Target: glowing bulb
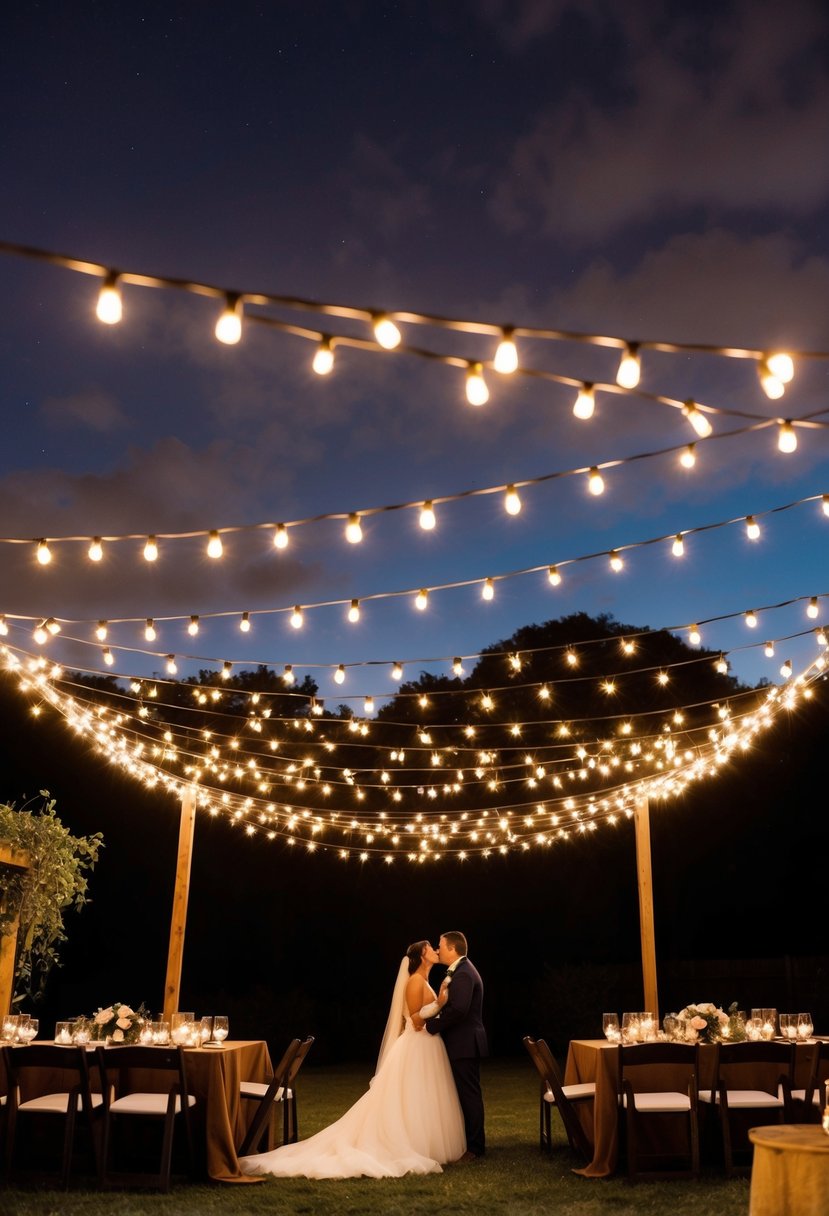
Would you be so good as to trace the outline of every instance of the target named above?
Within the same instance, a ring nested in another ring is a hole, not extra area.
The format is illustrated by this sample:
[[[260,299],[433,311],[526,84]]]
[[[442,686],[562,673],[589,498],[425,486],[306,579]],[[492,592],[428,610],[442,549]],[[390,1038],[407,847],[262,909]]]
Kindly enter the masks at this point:
[[[360,619],[360,610],[359,601],[356,599],[352,599],[347,615],[348,621],[352,623],[357,623]]]
[[[692,443],[686,446],[680,455],[679,459],[681,466],[687,469],[691,469],[695,466],[696,462],[695,444]]]
[[[518,358],[517,349],[514,341],[512,328],[504,328],[501,340],[497,348],[493,365],[495,370],[501,374],[512,374],[518,368]]]
[[[295,682],[295,677],[292,665],[286,664],[282,676],[283,682],[288,686],[292,686]]]
[[[200,626],[199,617],[197,614],[192,614],[187,629],[189,635],[194,636],[198,635]]]
[[[95,633],[97,639],[103,642],[108,637],[108,626],[106,620],[99,620]]]
[[[700,645],[701,641],[701,635],[697,625],[692,625],[689,631],[688,639],[690,644],[694,646]]]
[[[396,324],[389,318],[383,314],[379,314],[373,318],[373,329],[375,338],[378,344],[385,349],[390,350],[396,348],[401,342],[401,333]]]
[[[1,615],[0,618],[0,636],[8,636],[9,629],[8,628],[8,624],[5,615]]]
[[[585,382],[579,391],[573,407],[573,413],[575,417],[581,420],[588,420],[593,416],[595,408],[595,392],[594,385],[590,382]]]
[[[624,566],[623,560],[620,554],[615,550],[611,550],[609,556],[609,563],[611,568],[614,572],[618,572],[622,570]]]
[[[172,675],[176,674],[178,670],[174,655],[171,654],[167,656],[166,667],[167,672]]]
[[[42,565],[48,565],[51,561],[52,556],[47,542],[45,539],[41,539],[37,544],[36,554],[38,563]]]
[[[49,637],[48,633],[45,627],[45,623],[41,622],[33,631],[33,640],[39,645],[45,644]]]
[[[332,371],[334,364],[334,352],[332,346],[331,339],[323,336],[315,353],[312,364],[313,371],[318,375],[323,376],[327,375]]]
[[[676,557],[682,557],[685,551],[683,538],[682,534],[676,534],[676,535],[672,544],[672,554]]]
[[[122,304],[120,292],[118,285],[118,275],[112,272],[105,279],[98,296],[96,308],[97,318],[103,323],[110,325],[119,323],[122,318]]]
[[[483,375],[483,370],[481,362],[470,362],[466,374],[466,396],[469,404],[475,406],[482,406],[489,400],[489,391]]]
[[[728,668],[728,664],[724,655],[721,654],[715,664],[716,671],[720,674],[727,674]]]
[[[88,549],[88,556],[91,561],[96,562],[102,561],[103,553],[102,542],[100,537],[94,537]]]
[[[796,432],[790,420],[785,420],[780,426],[778,434],[778,448],[781,453],[790,454],[796,450],[798,442]]]
[[[114,657],[109,647],[103,648],[103,659],[106,665],[111,666],[114,664]]]
[[[246,633],[250,631],[251,627],[250,616],[249,612],[245,611],[242,614],[239,625],[240,632]]]
[[[420,527],[424,530],[431,530],[435,528],[436,522],[436,518],[431,499],[427,500],[422,506],[419,519]]]
[[[794,373],[794,366],[792,358],[789,354],[782,352],[776,352],[768,355],[765,360],[766,365],[771,372],[778,380],[784,384],[788,383],[792,380]]]
[[[226,298],[226,305],[215,326],[215,337],[224,344],[233,345],[240,341],[242,334],[242,318],[243,306],[241,296],[234,294],[228,294]]]
[[[153,562],[158,559],[158,548],[155,535],[149,535],[144,547],[143,554],[146,561]]]
[[[415,599],[415,605],[418,610],[422,611],[426,609],[428,605],[428,591],[425,589],[421,589],[418,593]]]
[[[712,434],[712,427],[706,415],[699,409],[694,401],[689,398],[684,404],[682,412],[697,434],[702,438],[706,438]]]
[[[345,669],[343,664],[339,664],[335,673],[334,674],[334,679],[337,684],[343,684],[345,679]]]
[[[551,565],[548,570],[548,580],[551,586],[559,586],[562,581],[562,576],[555,565]]]
[[[753,541],[759,539],[760,535],[760,527],[753,516],[747,516],[745,521],[746,525],[746,532],[747,538]]]
[[[400,663],[396,662],[392,665],[391,674],[391,678],[396,681],[402,680],[403,672],[403,668]]]
[[[818,616],[819,610],[818,599],[814,596],[810,598],[806,611],[809,618],[814,619]]]
[[[638,385],[641,373],[641,363],[638,344],[629,344],[623,354],[617,371],[616,380],[617,384],[623,388],[632,389]]]
[[[51,617],[44,622],[45,627],[49,633],[53,636],[57,635],[61,630],[61,626],[55,618]]]
[[[481,593],[483,599],[488,601],[494,599],[494,584],[492,578],[487,578],[484,582]]]
[[[299,630],[303,625],[303,614],[300,606],[296,605],[292,613],[290,619],[290,623],[293,628]]]
[[[757,625],[757,617],[753,610],[750,610],[745,613],[745,623],[748,628],[755,628]]]
[[[232,663],[229,661],[224,661],[220,675],[221,679],[226,681],[231,677],[232,671]]]
[[[348,542],[352,544],[361,543],[363,536],[359,514],[353,513],[349,515],[347,524],[345,530],[345,537]]]
[[[455,657],[452,666],[453,674],[457,677],[463,676],[464,672],[462,661],[460,657]]]
[[[776,400],[782,397],[785,392],[785,385],[781,378],[773,372],[766,359],[762,359],[758,362],[757,369],[761,386],[766,395],[772,400]]]
[[[816,639],[818,644],[823,646],[827,646],[827,635],[823,627],[819,627],[816,631]]]
[[[822,508],[824,516],[829,516],[829,494],[823,494],[822,497]]]
[[[221,557],[223,553],[223,546],[221,538],[217,530],[210,530],[206,552],[208,556],[213,559],[217,559]]]
[[[505,509],[508,514],[514,516],[520,513],[522,505],[521,500],[516,490],[514,485],[509,485],[506,490],[505,499]]]
[[[605,486],[604,481],[597,467],[594,466],[590,468],[588,478],[588,489],[591,494],[595,496],[600,496],[604,491]]]
[[[772,641],[768,641],[764,648],[764,653],[767,658],[773,658],[776,650]]]
[[[780,675],[785,679],[789,679],[792,674],[792,665],[790,660],[786,660],[781,666],[780,671]]]
[[[150,641],[154,641],[157,636],[153,618],[147,618],[145,624],[145,630],[144,632],[145,640]]]
[[[375,706],[373,697],[367,696],[364,701],[364,713],[369,714],[373,713]]]
[[[273,540],[274,547],[281,550],[287,548],[289,542],[288,533],[285,525],[280,523],[275,528]]]

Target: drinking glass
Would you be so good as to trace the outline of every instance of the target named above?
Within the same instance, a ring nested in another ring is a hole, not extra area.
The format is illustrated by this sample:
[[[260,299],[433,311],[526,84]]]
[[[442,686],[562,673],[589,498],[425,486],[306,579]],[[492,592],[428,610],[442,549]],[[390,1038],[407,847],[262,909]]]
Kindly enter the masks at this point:
[[[0,1040],[7,1042],[15,1042],[17,1034],[17,1029],[19,1022],[19,1016],[8,1014],[2,1020],[0,1027]]]
[[[218,1015],[213,1018],[213,1036],[216,1041],[223,1042],[228,1036],[229,1030],[228,1017],[225,1015]]]
[[[628,1044],[639,1042],[641,1034],[640,1017],[639,1013],[635,1012],[627,1012],[623,1014],[621,1034],[622,1042]]]
[[[213,1037],[213,1023],[214,1019],[210,1016],[203,1016],[200,1022],[199,1033],[200,1040],[202,1045],[210,1041]]]
[[[763,1020],[762,1039],[769,1041],[774,1037],[777,1031],[777,1010],[774,1008],[763,1008]]]
[[[640,1031],[641,1041],[646,1042],[651,1042],[655,1041],[657,1037],[658,1027],[656,1021],[652,1012],[641,1012],[639,1016],[640,1020]]]
[[[163,1020],[152,1022],[153,1043],[157,1045],[168,1045],[170,1041],[170,1023]]]
[[[195,1016],[194,1012],[186,1012],[176,1011],[171,1016],[171,1039],[174,1044],[183,1045],[188,1043],[190,1038],[190,1028],[195,1020]]]
[[[67,1046],[72,1044],[72,1023],[67,1021],[56,1022],[54,1044]]]
[[[26,1044],[30,1043],[37,1037],[39,1030],[39,1019],[27,1016],[25,1023],[19,1026],[18,1031],[18,1040]]]
[[[71,1028],[72,1034],[72,1042],[77,1045],[86,1046],[91,1040],[92,1035],[90,1030],[82,1018],[73,1024]]]
[[[663,1020],[663,1027],[666,1037],[671,1042],[676,1040],[680,1023],[678,1017],[674,1014],[667,1014]]]
[[[788,1039],[790,1036],[790,1022],[791,1016],[790,1014],[781,1012],[779,1016],[779,1024],[780,1036]],[[796,1035],[796,1024],[795,1026],[794,1032]]]
[[[752,1017],[746,1021],[746,1032],[748,1040],[754,1042],[759,1041],[762,1037],[763,1020],[762,1017]]]
[[[606,1039],[610,1042],[618,1043],[620,1039],[620,1031],[618,1014],[609,1012],[603,1013],[602,1023],[603,1031]]]
[[[153,1028],[152,1022],[146,1019],[143,1023],[139,1032],[139,1042],[143,1045],[151,1045],[154,1043]]]
[[[799,1040],[804,1041],[812,1037],[814,1029],[812,1015],[807,1012],[802,1012],[797,1015],[796,1035]]]

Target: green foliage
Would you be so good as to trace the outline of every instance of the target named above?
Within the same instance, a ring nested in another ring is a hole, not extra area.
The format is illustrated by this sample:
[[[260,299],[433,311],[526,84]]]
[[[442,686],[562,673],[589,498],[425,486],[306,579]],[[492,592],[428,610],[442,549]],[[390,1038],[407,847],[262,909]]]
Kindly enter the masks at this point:
[[[104,840],[99,833],[86,837],[74,837],[55,814],[55,803],[47,791],[40,791],[41,803],[32,809],[0,804],[0,840],[31,855],[31,867],[26,871],[3,870],[3,897],[0,906],[0,934],[8,929],[18,914],[20,919],[13,1005],[27,997],[33,1001],[41,1000],[51,968],[59,964],[58,946],[65,941],[64,916],[69,909],[80,909],[89,901],[86,873],[94,867]]]

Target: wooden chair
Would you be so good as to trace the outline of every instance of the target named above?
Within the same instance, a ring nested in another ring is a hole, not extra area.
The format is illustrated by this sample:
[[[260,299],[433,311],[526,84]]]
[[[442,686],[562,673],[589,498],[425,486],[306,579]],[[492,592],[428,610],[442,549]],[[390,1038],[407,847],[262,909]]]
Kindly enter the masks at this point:
[[[626,1143],[628,1180],[632,1182],[641,1177],[699,1177],[700,1164],[698,1106],[698,1051],[695,1045],[664,1043],[647,1043],[639,1045],[619,1047],[618,1089],[620,1132]],[[687,1122],[687,1154],[690,1166],[687,1170],[653,1170],[643,1171],[639,1169],[643,1120],[656,1118]],[[637,1079],[637,1072],[645,1069],[647,1073]]]
[[[791,1085],[795,1046],[771,1041],[716,1045],[712,1089],[700,1091],[699,1098],[703,1106],[717,1112],[721,1130],[726,1176],[731,1177],[735,1173],[734,1158],[734,1133],[740,1122],[740,1117],[749,1114],[752,1126],[792,1120]],[[745,1135],[745,1144],[740,1146],[740,1151],[752,1151]],[[743,1173],[748,1167],[736,1167]]]
[[[96,1169],[98,1165],[97,1117],[103,1102],[101,1094],[91,1094],[87,1054],[83,1047],[33,1043],[25,1047],[2,1049],[8,1083],[8,1092],[5,1099],[3,1119],[5,1126],[5,1170],[7,1177],[13,1172],[17,1137],[24,1124],[38,1117],[63,1121],[63,1144],[60,1175],[62,1187],[68,1187],[71,1170],[75,1137],[79,1117],[89,1132]],[[62,1074],[67,1083],[65,1089],[22,1100],[20,1095],[26,1091],[26,1075],[37,1069],[45,1069]]]
[[[262,1136],[269,1127],[271,1112],[275,1102],[283,1102],[287,1085],[287,1074],[301,1045],[300,1039],[296,1038],[290,1042],[279,1063],[275,1066],[271,1080],[267,1083],[248,1081],[240,1082],[240,1096],[242,1100],[258,1102],[258,1106],[238,1151],[238,1156],[244,1156],[258,1152]]]
[[[293,1143],[298,1139],[298,1125],[296,1091],[296,1077],[314,1041],[314,1036],[309,1036],[301,1044],[288,1070],[283,1106],[283,1143]]]
[[[583,1083],[564,1085],[559,1068],[547,1044],[543,1039],[537,1041],[526,1035],[522,1041],[539,1073],[540,1081],[539,1114],[539,1143],[542,1150],[552,1151],[551,1113],[554,1106],[559,1112],[570,1147],[588,1162],[592,1159],[593,1150],[581,1124],[575,1105],[595,1100],[596,1083]]]
[[[814,1046],[814,1052],[811,1069],[804,1089],[791,1090],[789,1096],[792,1102],[792,1114],[796,1122],[819,1122],[824,1105],[825,1093],[825,1083],[829,1076],[829,1041],[818,1041]],[[798,1051],[803,1051],[802,1047],[796,1050],[796,1060]]]
[[[96,1049],[103,1097],[103,1126],[100,1162],[100,1181],[102,1186],[141,1186],[156,1187],[166,1192],[170,1190],[174,1134],[177,1121],[184,1127],[189,1174],[193,1173],[193,1143],[190,1112],[196,1101],[188,1092],[181,1047],[128,1046]],[[160,1161],[158,1172],[115,1172],[110,1169],[114,1126],[122,1120],[136,1122],[140,1120],[160,1122],[162,1126]],[[171,1078],[164,1092],[152,1092],[141,1089],[138,1084],[141,1074],[167,1072]]]

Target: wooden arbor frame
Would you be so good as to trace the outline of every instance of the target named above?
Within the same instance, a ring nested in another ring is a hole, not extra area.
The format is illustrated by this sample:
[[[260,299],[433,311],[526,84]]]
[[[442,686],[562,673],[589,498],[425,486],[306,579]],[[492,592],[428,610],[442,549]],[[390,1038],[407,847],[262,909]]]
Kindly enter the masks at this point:
[[[19,917],[16,917],[6,933],[0,937],[0,1019],[10,1012],[14,984],[14,971],[19,923]],[[0,842],[0,866],[16,870],[26,870],[30,868],[31,858],[27,852],[15,849],[8,843]]]

